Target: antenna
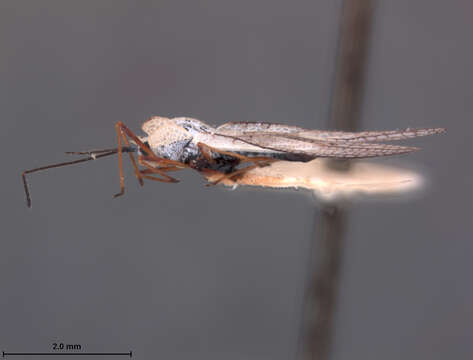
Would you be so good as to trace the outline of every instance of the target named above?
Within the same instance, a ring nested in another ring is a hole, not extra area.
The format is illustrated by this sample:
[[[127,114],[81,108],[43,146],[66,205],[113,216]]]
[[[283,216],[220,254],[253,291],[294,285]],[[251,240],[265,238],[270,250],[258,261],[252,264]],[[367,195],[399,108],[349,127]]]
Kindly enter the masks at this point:
[[[113,148],[111,149],[102,149],[86,151],[76,152],[66,152],[66,154],[79,155],[88,155],[88,157],[72,161],[64,162],[42,166],[37,168],[26,170],[22,172],[22,177],[26,199],[27,206],[31,209],[32,203],[28,185],[26,178],[26,175],[32,173],[54,168],[67,166],[98,159],[104,157],[112,155],[118,153],[119,148]],[[122,147],[121,151],[129,153],[132,152],[136,152],[136,149],[131,147]]]

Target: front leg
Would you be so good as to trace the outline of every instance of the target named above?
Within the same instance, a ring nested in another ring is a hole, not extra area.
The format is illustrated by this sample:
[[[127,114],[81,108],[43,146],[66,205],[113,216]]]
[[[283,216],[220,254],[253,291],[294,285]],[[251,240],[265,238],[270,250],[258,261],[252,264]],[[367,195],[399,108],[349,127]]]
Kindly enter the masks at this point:
[[[139,160],[141,165],[148,167],[142,160],[152,162],[158,164],[163,164],[180,168],[187,167],[187,165],[181,162],[166,159],[159,157],[147,146],[130,130],[121,122],[119,122],[115,125],[118,139],[118,157],[120,181],[120,192],[113,197],[117,197],[123,195],[125,190],[124,183],[122,156],[122,140],[129,148],[130,144],[127,138],[128,136],[138,146],[142,153],[146,154],[146,156],[140,156]],[[153,177],[141,173],[132,153],[129,153],[132,164],[137,178],[141,185],[143,185],[143,178],[149,179]],[[164,174],[164,171],[157,172],[164,177],[163,182],[177,182],[177,180]]]
[[[123,130],[126,129],[131,135],[136,136],[130,131],[129,131],[122,122],[118,122],[115,126],[117,134],[118,146],[118,158],[119,168],[120,188],[120,192],[114,195],[114,197],[122,196],[125,190],[124,181],[123,169],[122,150],[122,143],[121,145],[122,139],[125,143],[127,147],[131,146],[125,134],[127,133]],[[133,154],[129,151],[129,156],[133,166],[135,172],[135,176],[136,176],[141,186],[144,184]]]

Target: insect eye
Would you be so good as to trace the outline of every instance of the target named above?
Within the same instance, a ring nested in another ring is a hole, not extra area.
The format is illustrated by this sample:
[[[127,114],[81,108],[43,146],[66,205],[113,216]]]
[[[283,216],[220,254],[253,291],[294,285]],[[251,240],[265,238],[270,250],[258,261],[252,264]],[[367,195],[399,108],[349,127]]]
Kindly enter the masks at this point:
[[[145,156],[148,154],[145,152],[140,148],[139,149],[139,154],[143,156]],[[150,146],[148,141],[145,141],[143,144],[149,149],[150,149]]]

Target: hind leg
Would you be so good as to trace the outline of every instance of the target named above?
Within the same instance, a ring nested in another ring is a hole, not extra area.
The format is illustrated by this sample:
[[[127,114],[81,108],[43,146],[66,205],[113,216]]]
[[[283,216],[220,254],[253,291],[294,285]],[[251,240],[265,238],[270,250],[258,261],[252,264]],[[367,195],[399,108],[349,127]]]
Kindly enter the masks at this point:
[[[205,157],[207,158],[207,156],[211,158],[210,153],[213,152],[224,155],[230,156],[239,159],[241,163],[252,163],[254,164],[243,168],[239,169],[227,174],[223,174],[220,178],[214,181],[209,183],[208,186],[217,184],[226,179],[231,179],[237,176],[240,176],[249,171],[255,168],[267,166],[274,162],[279,160],[268,157],[250,157],[246,156],[233,152],[220,150],[203,143],[198,143],[197,145]]]

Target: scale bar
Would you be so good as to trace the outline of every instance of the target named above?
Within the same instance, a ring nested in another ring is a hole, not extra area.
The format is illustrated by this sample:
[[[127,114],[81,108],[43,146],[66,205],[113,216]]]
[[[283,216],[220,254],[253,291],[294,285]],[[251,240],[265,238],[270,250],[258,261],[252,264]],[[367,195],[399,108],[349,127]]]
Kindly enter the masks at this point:
[[[47,356],[51,355],[74,356],[90,356],[94,355],[113,356],[127,356],[132,357],[132,351],[127,352],[82,352],[72,353],[74,352],[69,353],[65,352],[2,352],[2,358],[5,358],[6,356],[27,355]]]

